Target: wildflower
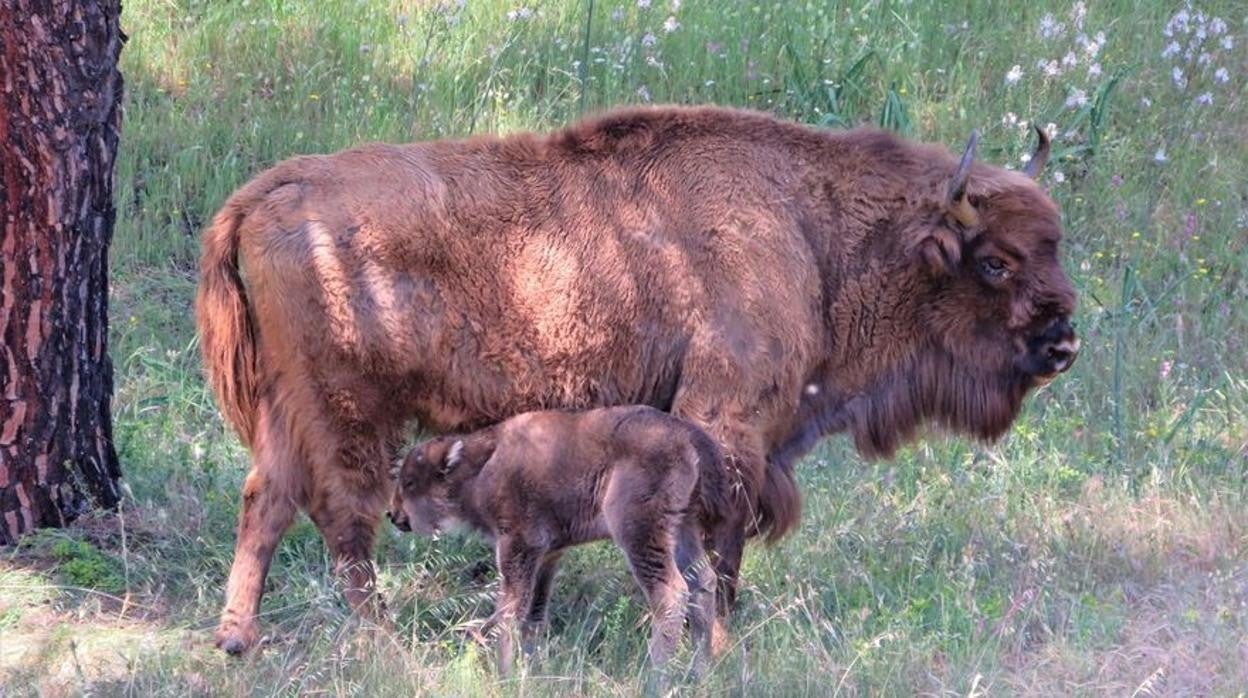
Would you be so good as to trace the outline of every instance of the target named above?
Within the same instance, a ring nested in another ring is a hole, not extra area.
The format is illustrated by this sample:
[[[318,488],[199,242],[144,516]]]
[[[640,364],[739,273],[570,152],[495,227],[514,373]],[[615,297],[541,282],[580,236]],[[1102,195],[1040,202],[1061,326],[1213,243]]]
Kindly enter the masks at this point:
[[[1005,77],[1005,83],[1008,85],[1015,85],[1022,77],[1023,73],[1020,65],[1015,64],[1008,72]]]
[[[1059,62],[1056,60],[1052,60],[1045,64],[1044,61],[1041,61],[1043,71],[1047,77],[1055,77],[1061,74],[1061,68]]]
[[[523,21],[527,21],[533,17],[533,10],[527,7],[522,7],[517,10],[512,10],[507,13],[507,19],[512,22]]]
[[[1164,147],[1159,147],[1156,151],[1154,155],[1154,162],[1160,163],[1164,163],[1168,161],[1167,155],[1166,155]]]
[[[617,22],[621,21],[624,15],[622,8],[615,8],[612,12],[610,16],[611,20]]]
[[[1213,101],[1213,97],[1211,92],[1205,92],[1195,98],[1195,103],[1201,105],[1211,105]]]
[[[1077,65],[1077,57],[1072,50],[1063,57],[1062,62],[1063,66],[1068,68],[1073,67]]]
[[[1002,118],[1002,126],[1014,126],[1017,122],[1017,115],[1012,112],[1007,112]]]
[[[670,0],[669,5],[671,12],[675,13],[679,11],[683,0]]]
[[[1020,164],[1023,166],[1027,165],[1032,159],[1032,155],[1029,153],[1023,153],[1020,157]]]
[[[1145,96],[1141,98],[1140,102],[1142,107],[1146,108],[1151,108],[1153,103],[1151,99]]]
[[[1167,379],[1171,372],[1173,364],[1169,359],[1160,363],[1159,376],[1161,380]]]
[[[649,103],[652,99],[651,94],[646,86],[642,85],[637,89],[636,94],[641,101]]]
[[[1102,66],[1098,63],[1094,63],[1089,66],[1088,71],[1088,77],[1091,79],[1098,77],[1102,75]]]
[[[1221,67],[1216,70],[1214,74],[1214,80],[1219,83],[1225,83],[1229,81],[1229,72],[1225,67]]]
[[[1220,44],[1223,49],[1227,50],[1231,50],[1233,47],[1233,39],[1231,35],[1226,35],[1220,40]]]
[[[705,87],[712,87],[716,84],[714,80],[706,80],[704,84]]]
[[[648,32],[641,38],[641,44],[645,47],[653,47],[657,42],[657,38],[653,33]]]
[[[1051,138],[1055,138],[1057,134],[1058,128],[1056,124],[1050,121],[1045,128],[1046,132]]]
[[[1072,22],[1077,28],[1081,28],[1084,22],[1087,10],[1086,4],[1081,0],[1073,4],[1072,11]]]
[[[1176,41],[1171,41],[1164,49],[1161,54],[1162,57],[1168,59],[1173,57],[1179,53],[1181,49],[1180,44]]]
[[[1072,88],[1069,93],[1065,102],[1065,106],[1068,108],[1085,106],[1088,102],[1088,98],[1086,92],[1079,88]]]
[[[650,55],[651,56],[647,56],[646,61],[647,65],[657,68],[663,68],[663,63],[654,56]]]
[[[1207,52],[1202,52],[1198,58],[1198,64],[1203,65],[1207,65],[1211,62],[1212,56]]]
[[[663,25],[664,32],[671,34],[680,28],[680,24],[674,16],[669,16],[665,21]]]
[[[1216,36],[1225,33],[1227,29],[1227,25],[1223,19],[1219,17],[1214,17],[1209,24],[1209,30],[1212,35]]]
[[[650,8],[651,4],[651,0],[637,0],[637,7],[644,10]]]
[[[1064,24],[1057,22],[1052,13],[1048,13],[1042,17],[1039,29],[1040,36],[1045,39],[1049,39],[1057,37],[1063,33],[1065,28]]]
[[[1058,170],[1053,173],[1052,177],[1054,182],[1060,184],[1065,182],[1065,176],[1063,172]]]
[[[1187,84],[1187,79],[1182,70],[1177,66],[1172,69],[1172,80],[1178,89],[1184,89]]]

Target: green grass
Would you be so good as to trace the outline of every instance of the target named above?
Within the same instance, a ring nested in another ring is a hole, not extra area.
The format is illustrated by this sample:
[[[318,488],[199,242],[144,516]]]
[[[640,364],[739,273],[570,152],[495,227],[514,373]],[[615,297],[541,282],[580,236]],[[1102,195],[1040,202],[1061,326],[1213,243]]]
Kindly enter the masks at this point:
[[[1032,137],[1018,120],[1057,125],[1056,156],[1044,179],[1064,211],[1066,266],[1082,296],[1078,320],[1086,346],[1075,369],[1032,399],[1008,437],[993,448],[933,437],[885,463],[864,463],[840,437],[829,440],[798,468],[806,507],[801,529],[776,547],[750,549],[734,632],[738,643],[713,670],[704,689],[710,694],[1191,694],[1233,695],[1248,685],[1243,640],[1248,627],[1248,174],[1248,22],[1242,2],[1200,2],[1192,8],[1226,20],[1231,49],[1208,37],[1209,65],[1164,54],[1173,2],[1091,2],[1082,32],[1106,37],[1094,60],[1078,41],[1069,3],[780,3],[653,0],[648,10],[630,2],[549,1],[532,18],[508,20],[509,3],[360,2],[133,0],[125,5],[127,105],[117,179],[119,219],[113,249],[112,350],[117,372],[116,435],[128,487],[122,517],[93,519],[0,555],[0,693],[275,694],[634,694],[642,685],[646,618],[619,555],[606,545],[574,551],[557,585],[552,632],[526,677],[501,683],[462,625],[489,613],[494,589],[487,548],[470,540],[427,541],[386,530],[381,547],[382,583],[400,635],[382,638],[355,626],[334,589],[324,549],[310,524],[297,525],[278,552],[265,602],[264,628],[275,640],[261,655],[237,663],[218,656],[209,643],[232,550],[234,517],[247,455],[224,427],[201,380],[190,312],[198,231],[233,188],[280,158],[376,140],[395,141],[555,127],[589,110],[642,100],[746,105],[828,127],[879,124],[956,148],[978,127],[983,159],[1018,167]],[[1069,50],[1078,64],[1048,78],[1036,61],[1061,61]],[[1040,36],[1047,12],[1066,27],[1060,37]],[[1007,85],[1014,64],[1024,76]]]

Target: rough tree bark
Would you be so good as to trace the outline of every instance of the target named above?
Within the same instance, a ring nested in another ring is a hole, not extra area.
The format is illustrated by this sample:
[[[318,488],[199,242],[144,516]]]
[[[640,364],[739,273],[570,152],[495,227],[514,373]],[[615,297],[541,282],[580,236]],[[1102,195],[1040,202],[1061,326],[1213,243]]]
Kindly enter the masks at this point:
[[[115,217],[112,178],[121,120],[122,80],[116,64],[125,37],[119,28],[120,0],[0,0],[0,224],[4,227],[0,243],[0,333],[4,338],[0,357],[0,545],[14,542],[19,535],[38,527],[62,525],[94,506],[111,508],[117,505],[119,468],[112,441],[111,415],[112,369],[107,352],[107,254]]]

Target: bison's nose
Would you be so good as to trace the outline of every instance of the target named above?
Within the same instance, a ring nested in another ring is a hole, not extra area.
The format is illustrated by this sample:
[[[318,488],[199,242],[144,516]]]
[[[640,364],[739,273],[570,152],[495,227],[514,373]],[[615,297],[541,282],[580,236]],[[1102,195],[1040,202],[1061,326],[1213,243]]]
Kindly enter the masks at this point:
[[[1068,370],[1077,358],[1081,343],[1075,332],[1075,325],[1066,318],[1059,318],[1042,333],[1033,349],[1033,356],[1039,365],[1041,374],[1054,375]]]

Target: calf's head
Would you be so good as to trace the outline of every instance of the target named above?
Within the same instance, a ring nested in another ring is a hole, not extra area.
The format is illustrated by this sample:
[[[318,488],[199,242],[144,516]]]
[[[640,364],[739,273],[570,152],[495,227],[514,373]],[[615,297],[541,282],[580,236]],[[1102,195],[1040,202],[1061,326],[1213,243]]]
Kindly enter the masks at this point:
[[[388,517],[396,527],[403,531],[413,531],[425,535],[434,535],[457,519],[458,509],[453,501],[450,481],[453,470],[460,465],[464,455],[464,440],[458,437],[446,436],[430,439],[416,446],[392,472],[396,485]]]

